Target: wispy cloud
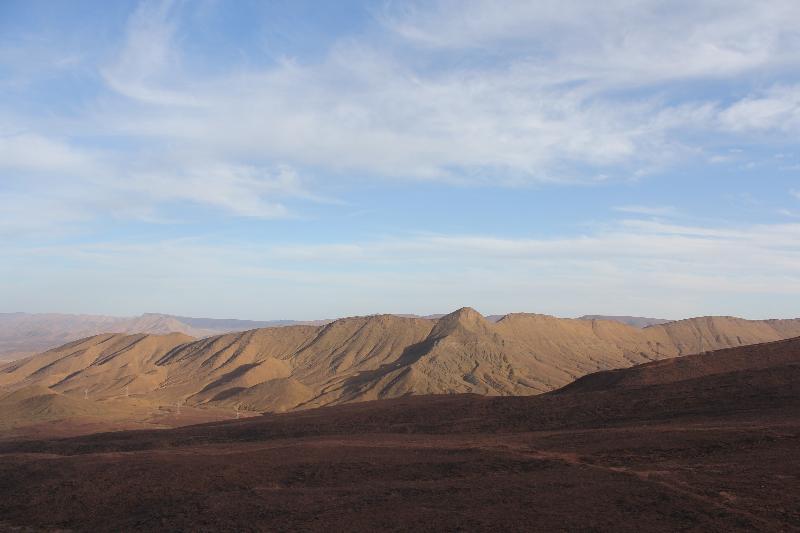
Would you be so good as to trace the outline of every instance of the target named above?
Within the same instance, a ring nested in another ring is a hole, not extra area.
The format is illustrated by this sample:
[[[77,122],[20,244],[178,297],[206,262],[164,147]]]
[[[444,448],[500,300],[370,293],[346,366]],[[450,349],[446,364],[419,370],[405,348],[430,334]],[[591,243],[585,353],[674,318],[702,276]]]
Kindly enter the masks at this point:
[[[35,133],[5,133],[0,130],[0,168],[4,172],[24,172],[60,174],[71,175],[96,171],[95,161],[92,155],[73,146],[68,142],[51,138]]]
[[[444,46],[452,52],[436,59],[437,69],[420,70],[414,63],[430,55],[429,50],[388,48],[384,42],[352,39],[336,44],[319,61],[304,64],[287,58],[268,68],[240,68],[212,77],[194,75],[182,68],[182,50],[173,38],[181,11],[166,4],[145,4],[131,19],[122,55],[104,70],[111,88],[143,105],[132,113],[119,109],[99,118],[126,135],[178,143],[187,149],[209,151],[240,159],[258,157],[285,164],[390,177],[511,184],[523,182],[585,182],[600,174],[619,180],[693,156],[697,148],[681,140],[682,132],[722,127],[735,132],[786,127],[795,89],[780,87],[724,105],[714,100],[669,103],[652,95],[620,100],[613,92],[683,78],[734,78],[754,69],[780,68],[800,62],[792,49],[800,40],[800,11],[793,2],[775,0],[767,10],[739,1],[733,10],[710,3],[688,13],[664,12],[657,2],[615,3],[598,8],[579,1],[556,5],[483,2],[417,4],[377,12],[386,27],[406,39]],[[489,65],[462,60],[476,45],[493,51],[496,60]]]
[[[756,5],[746,1],[696,3],[681,10],[665,10],[660,2],[614,2],[595,5],[584,2],[443,2],[391,4],[375,12],[379,30],[340,39],[309,61],[284,57],[272,62],[248,62],[212,69],[194,69],[180,29],[187,23],[187,6],[171,2],[142,2],[129,19],[117,53],[92,66],[106,89],[69,117],[31,116],[1,109],[25,126],[0,132],[0,165],[26,179],[29,195],[39,195],[59,175],[97,197],[91,202],[98,215],[119,196],[133,192],[130,213],[157,212],[169,201],[184,201],[246,216],[281,217],[293,215],[286,198],[313,200],[325,195],[319,184],[345,176],[361,179],[424,180],[491,185],[607,183],[637,179],[696,157],[707,159],[697,137],[718,132],[740,136],[769,132],[790,143],[798,128],[798,88],[790,82],[749,90],[741,82],[751,72],[777,72],[800,63],[800,8],[795,1],[774,0]],[[738,88],[731,94],[666,99],[667,84],[720,79]],[[83,57],[80,69],[91,68]]]
[[[800,85],[793,86],[774,86],[763,94],[747,97],[735,103],[720,113],[719,119],[723,127],[733,131],[771,131],[781,133],[800,132]]]
[[[633,3],[621,0],[590,4],[579,0],[552,2],[526,2],[483,0],[441,0],[436,2],[407,2],[390,5],[379,15],[384,24],[401,36],[420,45],[449,50],[469,49],[478,50],[500,46],[526,58],[534,49],[534,59],[555,67],[548,72],[556,82],[581,80],[602,84],[642,84],[690,78],[712,78],[734,76],[753,69],[795,65],[800,61],[792,48],[797,44],[800,9],[793,0],[770,0],[756,5],[745,0],[695,2],[680,9],[665,8],[663,1],[649,0]]]
[[[171,1],[159,2],[143,2],[130,18],[122,49],[116,61],[102,70],[103,77],[113,89],[126,96],[146,103],[166,106],[175,105],[191,105],[196,102],[191,95],[184,92],[174,91],[164,86],[181,68],[180,57],[172,43],[177,23],[169,14],[174,11],[175,2]]]

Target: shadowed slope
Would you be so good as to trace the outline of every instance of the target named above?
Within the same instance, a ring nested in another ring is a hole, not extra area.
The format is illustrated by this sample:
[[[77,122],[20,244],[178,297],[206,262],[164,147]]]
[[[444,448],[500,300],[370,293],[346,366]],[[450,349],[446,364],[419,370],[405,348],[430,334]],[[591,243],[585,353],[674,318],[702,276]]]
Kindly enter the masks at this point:
[[[558,394],[566,394],[604,390],[637,388],[652,385],[659,385],[710,377],[725,374],[750,371],[754,376],[758,371],[780,367],[786,367],[787,372],[792,371],[791,366],[800,365],[800,338],[786,340],[702,353],[689,356],[669,359],[636,366],[628,369],[614,370],[596,373],[585,376],[557,391]]]

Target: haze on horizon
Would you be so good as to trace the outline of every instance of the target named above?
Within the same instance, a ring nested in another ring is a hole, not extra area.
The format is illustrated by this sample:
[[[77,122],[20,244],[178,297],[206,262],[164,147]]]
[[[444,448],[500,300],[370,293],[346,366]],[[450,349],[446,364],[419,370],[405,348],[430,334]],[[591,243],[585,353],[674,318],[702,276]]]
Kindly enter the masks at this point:
[[[488,316],[522,310],[569,317],[595,313],[675,318],[708,315],[772,318],[800,316],[800,5],[792,0],[703,0],[669,8],[665,2],[556,2],[456,1],[236,2],[55,2],[10,0],[0,3],[0,312],[51,312],[132,315],[149,312],[199,317],[304,320],[379,313],[443,313],[468,305]]]

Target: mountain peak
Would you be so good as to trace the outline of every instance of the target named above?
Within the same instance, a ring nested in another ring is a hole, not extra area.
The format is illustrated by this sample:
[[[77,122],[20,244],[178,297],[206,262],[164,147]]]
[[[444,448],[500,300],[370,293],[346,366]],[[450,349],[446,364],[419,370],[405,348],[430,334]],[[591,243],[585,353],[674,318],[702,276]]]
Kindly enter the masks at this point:
[[[440,318],[439,321],[466,323],[484,322],[486,318],[473,308],[469,307],[462,307]]]
[[[470,307],[463,307],[438,319],[434,331],[438,335],[451,333],[457,329],[464,329],[473,330],[477,328],[483,329],[491,324],[478,312],[474,309]]]
[[[460,317],[473,319],[478,317],[483,318],[483,315],[482,315],[472,307],[462,307],[453,312],[448,315],[444,316],[452,316],[454,315]]]

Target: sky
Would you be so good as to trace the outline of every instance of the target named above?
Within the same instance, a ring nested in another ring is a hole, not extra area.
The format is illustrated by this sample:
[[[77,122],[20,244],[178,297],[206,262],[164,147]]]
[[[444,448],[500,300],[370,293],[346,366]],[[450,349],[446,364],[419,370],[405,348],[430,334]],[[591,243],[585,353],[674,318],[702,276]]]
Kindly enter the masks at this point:
[[[552,1],[458,0],[426,1],[70,1],[0,1],[0,311],[51,312],[134,315],[144,312],[255,319],[314,319],[373,313],[439,313],[470,305],[486,315],[524,311],[566,316],[616,314],[679,318],[711,314],[759,318],[800,316],[800,3],[795,0]]]

